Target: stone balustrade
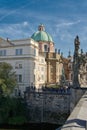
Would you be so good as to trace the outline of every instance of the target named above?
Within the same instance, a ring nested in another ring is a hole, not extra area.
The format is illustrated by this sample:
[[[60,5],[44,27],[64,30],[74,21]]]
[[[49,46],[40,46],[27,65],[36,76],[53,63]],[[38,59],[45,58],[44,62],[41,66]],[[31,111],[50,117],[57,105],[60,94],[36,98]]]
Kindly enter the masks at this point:
[[[76,106],[71,113],[69,117],[65,123],[61,128],[55,129],[58,130],[87,130],[87,90],[84,95],[83,95],[79,101]]]

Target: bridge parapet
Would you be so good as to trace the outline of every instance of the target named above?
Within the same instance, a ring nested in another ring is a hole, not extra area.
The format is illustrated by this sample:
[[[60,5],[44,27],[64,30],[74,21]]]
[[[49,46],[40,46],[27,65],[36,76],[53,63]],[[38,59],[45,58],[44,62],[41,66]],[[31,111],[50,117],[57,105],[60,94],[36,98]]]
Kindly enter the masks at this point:
[[[73,110],[71,114],[65,123],[61,128],[55,129],[58,130],[87,130],[87,90],[85,93],[81,98],[74,109]]]

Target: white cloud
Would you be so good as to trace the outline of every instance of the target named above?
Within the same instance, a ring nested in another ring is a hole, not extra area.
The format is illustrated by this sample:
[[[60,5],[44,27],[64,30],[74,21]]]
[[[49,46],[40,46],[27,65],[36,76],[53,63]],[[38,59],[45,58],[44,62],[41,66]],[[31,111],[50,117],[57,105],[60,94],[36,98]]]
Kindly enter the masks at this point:
[[[0,17],[0,21],[1,21],[6,18],[12,15],[15,15],[15,17],[17,13],[22,12],[22,10],[26,8],[28,6],[32,6],[30,5],[34,3],[32,1],[24,4],[22,2],[22,4],[19,8],[11,9],[1,8],[0,10],[0,14],[3,16]],[[23,15],[23,14],[22,13],[22,15]],[[24,13],[24,15],[25,15],[25,14]]]
[[[56,25],[56,27],[59,27],[57,28],[62,27],[66,27],[71,26],[77,24],[81,22],[79,19],[78,21],[68,22],[70,21],[66,22],[62,22]]]
[[[29,25],[27,21],[24,21],[23,24],[25,26],[29,26]]]
[[[1,24],[0,32],[0,36],[5,37],[5,38],[8,37],[11,39],[17,39],[24,38],[28,38],[30,34],[30,36],[31,36],[33,32],[32,33],[33,28],[32,30],[33,27],[28,25],[30,24],[26,21],[22,22],[24,23],[12,24]]]

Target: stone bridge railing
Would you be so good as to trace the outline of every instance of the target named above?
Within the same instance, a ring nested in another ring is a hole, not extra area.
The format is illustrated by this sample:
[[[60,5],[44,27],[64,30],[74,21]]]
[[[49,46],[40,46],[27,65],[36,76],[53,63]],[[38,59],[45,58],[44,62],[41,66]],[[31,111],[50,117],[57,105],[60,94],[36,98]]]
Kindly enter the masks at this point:
[[[79,101],[76,106],[71,113],[69,117],[65,123],[61,128],[55,129],[58,130],[87,130],[87,90],[84,95],[83,95]]]

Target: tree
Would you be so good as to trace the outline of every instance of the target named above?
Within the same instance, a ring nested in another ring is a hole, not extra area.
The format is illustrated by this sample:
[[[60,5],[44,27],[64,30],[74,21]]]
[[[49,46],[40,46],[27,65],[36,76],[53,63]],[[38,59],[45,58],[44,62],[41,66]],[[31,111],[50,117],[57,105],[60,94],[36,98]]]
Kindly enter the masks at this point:
[[[3,62],[1,62],[0,65],[0,93],[3,95],[8,95],[12,93],[14,88],[15,87],[17,82],[16,80],[15,71],[14,73],[13,68],[9,63]]]
[[[2,123],[2,125],[6,124],[15,125],[21,125],[25,123],[27,123],[27,109],[25,101],[21,98],[9,97],[10,96],[3,97],[5,96],[0,96],[0,126]]]
[[[3,62],[1,63],[0,64],[0,124],[4,124],[7,123],[5,124],[17,125],[15,124],[19,125],[27,122],[27,113],[26,115],[27,110],[26,106],[25,101],[21,98],[10,97],[9,95],[13,92],[14,88],[15,87],[17,82],[16,80],[16,76],[14,70],[13,72],[13,68],[10,64]]]

